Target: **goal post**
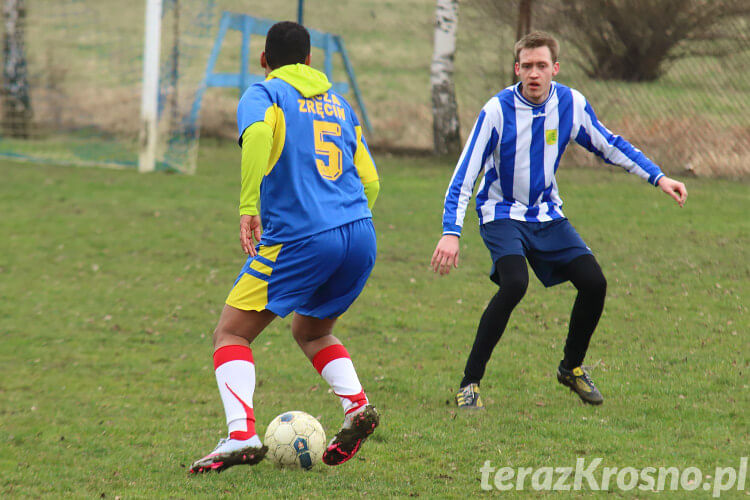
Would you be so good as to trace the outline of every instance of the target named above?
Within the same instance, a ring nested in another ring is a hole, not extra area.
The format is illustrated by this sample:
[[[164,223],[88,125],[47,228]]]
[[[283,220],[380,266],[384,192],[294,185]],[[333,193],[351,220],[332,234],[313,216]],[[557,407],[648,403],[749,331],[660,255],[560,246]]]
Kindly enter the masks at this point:
[[[14,53],[3,57],[4,66],[18,60],[15,80],[4,76],[0,93],[5,95],[18,86],[15,81],[25,74],[26,99],[0,99],[0,158],[32,163],[139,170],[143,172],[167,170],[190,174],[196,170],[198,131],[187,129],[185,122],[190,110],[189,98],[200,83],[201,71],[208,56],[205,49],[212,39],[218,0],[136,0],[132,3],[113,0],[14,0],[19,14],[11,33]],[[17,109],[24,111],[23,120],[18,119]]]
[[[151,172],[155,170],[158,133],[159,72],[161,36],[162,0],[145,0],[146,4],[145,13],[145,23],[141,109],[141,126],[139,136],[139,150],[138,167],[139,172]]]
[[[13,58],[6,55],[4,63],[17,62],[11,76],[5,77],[0,93],[7,97],[24,75],[27,91],[14,100],[0,98],[0,158],[56,165],[87,166],[136,170],[140,172],[171,171],[190,174],[196,171],[200,131],[217,138],[233,138],[236,133],[231,117],[236,107],[237,89],[242,91],[258,77],[250,68],[266,31],[250,30],[251,15],[231,14],[243,20],[243,29],[232,28],[223,38],[220,20],[233,9],[247,7],[241,0],[136,0],[128,3],[117,0],[2,0],[19,7],[13,31],[6,27],[6,34],[13,35]],[[326,72],[331,80],[335,53],[338,75],[349,75],[349,87],[361,105],[363,125],[370,126],[341,37],[311,29],[314,48],[323,52]],[[228,89],[213,89],[206,77],[210,62],[211,73],[226,74],[228,69],[239,70],[239,79]],[[212,49],[218,39],[226,40],[220,54]],[[274,21],[254,22],[269,28]]]

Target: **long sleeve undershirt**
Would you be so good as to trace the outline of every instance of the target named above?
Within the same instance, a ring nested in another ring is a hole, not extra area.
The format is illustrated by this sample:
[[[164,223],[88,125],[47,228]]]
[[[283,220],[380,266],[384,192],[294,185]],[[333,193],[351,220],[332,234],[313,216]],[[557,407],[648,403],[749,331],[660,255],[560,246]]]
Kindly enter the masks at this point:
[[[264,122],[256,122],[249,126],[242,135],[241,184],[240,204],[239,210],[240,215],[259,215],[258,203],[260,196],[260,186],[264,175],[267,170],[273,142],[273,132],[270,126]]]

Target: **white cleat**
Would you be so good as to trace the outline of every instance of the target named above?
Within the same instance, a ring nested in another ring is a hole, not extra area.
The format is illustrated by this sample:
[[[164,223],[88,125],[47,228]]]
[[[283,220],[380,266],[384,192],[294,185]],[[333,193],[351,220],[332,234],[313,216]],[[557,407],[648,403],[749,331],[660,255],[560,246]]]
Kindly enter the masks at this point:
[[[195,474],[213,471],[218,473],[232,466],[241,464],[254,465],[260,462],[264,457],[268,449],[266,446],[263,446],[258,436],[256,435],[251,438],[246,440],[239,440],[227,438],[220,440],[215,449],[209,454],[193,463],[189,472]]]

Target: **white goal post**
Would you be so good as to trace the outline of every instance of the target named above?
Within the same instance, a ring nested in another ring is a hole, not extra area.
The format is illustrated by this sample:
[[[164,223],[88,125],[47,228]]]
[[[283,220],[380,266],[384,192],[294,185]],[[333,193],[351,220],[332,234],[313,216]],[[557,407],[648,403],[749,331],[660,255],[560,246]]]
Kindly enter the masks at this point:
[[[151,172],[155,170],[158,127],[158,103],[161,30],[162,0],[146,0],[146,7],[143,64],[143,75],[141,107],[141,126],[139,140],[139,150],[138,168],[139,172]]]

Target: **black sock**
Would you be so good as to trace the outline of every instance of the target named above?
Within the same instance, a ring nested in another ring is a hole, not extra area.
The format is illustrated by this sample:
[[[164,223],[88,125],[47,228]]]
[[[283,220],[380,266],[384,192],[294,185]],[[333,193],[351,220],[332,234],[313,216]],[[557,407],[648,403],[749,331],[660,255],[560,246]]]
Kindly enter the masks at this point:
[[[581,365],[586,354],[591,337],[599,321],[604,305],[607,284],[600,267],[593,255],[585,255],[575,259],[568,264],[564,270],[566,278],[570,280],[577,289],[578,293],[571,314],[568,335],[564,350],[564,358],[561,363],[562,368],[570,370]]]
[[[464,375],[460,387],[464,387],[470,383],[479,383],[484,375],[485,369],[494,348],[504,331],[512,311],[524,295],[528,284],[528,272],[525,257],[518,255],[504,256],[496,262],[496,267],[500,288],[496,295],[491,299],[481,318],[474,343],[466,364]]]

